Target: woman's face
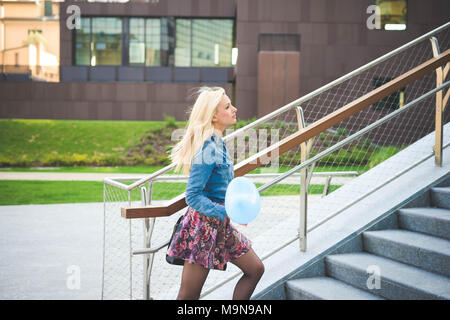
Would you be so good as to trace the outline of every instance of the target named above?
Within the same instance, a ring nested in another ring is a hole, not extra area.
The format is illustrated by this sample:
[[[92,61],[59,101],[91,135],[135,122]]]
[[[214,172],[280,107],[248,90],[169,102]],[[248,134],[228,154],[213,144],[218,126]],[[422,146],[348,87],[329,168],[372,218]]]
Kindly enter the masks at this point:
[[[236,116],[237,110],[232,104],[228,96],[224,94],[218,106],[215,114],[212,120],[214,127],[223,131],[228,127],[234,124],[237,120]]]

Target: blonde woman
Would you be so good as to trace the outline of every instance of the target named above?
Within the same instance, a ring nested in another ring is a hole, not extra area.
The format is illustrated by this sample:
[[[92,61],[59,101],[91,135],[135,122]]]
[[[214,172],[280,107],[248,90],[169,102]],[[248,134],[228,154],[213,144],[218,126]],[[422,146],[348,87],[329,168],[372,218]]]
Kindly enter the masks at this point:
[[[243,271],[243,275],[236,285],[233,295],[233,299],[242,300],[250,298],[264,271],[264,266],[251,247],[251,243],[247,238],[231,225],[224,206],[225,194],[228,185],[234,176],[233,162],[227,151],[222,135],[225,129],[235,123],[237,110],[231,103],[223,88],[217,87],[212,88],[202,87],[191,111],[186,132],[181,140],[173,149],[171,155],[172,162],[176,165],[174,169],[190,175],[185,194],[188,208],[175,232],[167,252],[168,257],[184,260],[181,284],[177,299],[198,299],[210,269],[225,270],[227,262],[231,262]]]

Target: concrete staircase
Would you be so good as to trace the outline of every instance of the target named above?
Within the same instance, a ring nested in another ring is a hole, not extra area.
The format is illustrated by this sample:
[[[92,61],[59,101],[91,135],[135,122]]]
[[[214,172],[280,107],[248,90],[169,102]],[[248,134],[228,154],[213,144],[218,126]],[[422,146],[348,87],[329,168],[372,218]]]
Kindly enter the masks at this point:
[[[362,241],[361,251],[327,255],[323,260],[325,274],[314,277],[302,277],[285,281],[285,297],[290,300],[321,299],[327,300],[418,299],[450,299],[450,185],[447,181],[446,186],[432,188],[413,202],[395,212],[383,223],[363,232],[356,241]]]

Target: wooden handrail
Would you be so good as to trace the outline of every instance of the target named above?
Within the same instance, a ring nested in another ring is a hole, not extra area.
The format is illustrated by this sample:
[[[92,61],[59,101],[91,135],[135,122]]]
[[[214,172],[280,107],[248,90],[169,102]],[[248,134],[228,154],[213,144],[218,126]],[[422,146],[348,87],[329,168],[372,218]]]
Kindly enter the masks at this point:
[[[378,101],[404,87],[408,84],[444,65],[450,61],[450,49],[429,60],[403,74],[342,107],[308,126],[304,129],[293,134],[235,165],[234,177],[242,176],[252,171],[267,162],[267,158],[271,160],[276,157],[307,141],[313,137]],[[135,218],[144,218],[169,216],[186,207],[185,195],[184,193],[172,199],[164,206],[153,205],[142,207],[125,207],[121,208],[121,216],[128,219]]]

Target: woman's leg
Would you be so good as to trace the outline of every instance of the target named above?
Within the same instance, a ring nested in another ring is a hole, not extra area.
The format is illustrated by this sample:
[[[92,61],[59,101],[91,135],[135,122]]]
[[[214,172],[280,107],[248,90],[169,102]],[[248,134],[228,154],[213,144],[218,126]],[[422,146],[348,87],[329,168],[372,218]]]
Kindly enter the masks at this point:
[[[262,276],[264,272],[264,265],[253,250],[251,249],[240,257],[234,260],[230,261],[242,270],[244,274],[241,278],[236,285],[233,295],[233,300],[249,300],[257,284]]]
[[[205,281],[210,270],[201,265],[188,263],[189,262],[185,261],[183,269],[180,289],[178,295],[177,300],[195,300],[199,299],[202,288]]]

